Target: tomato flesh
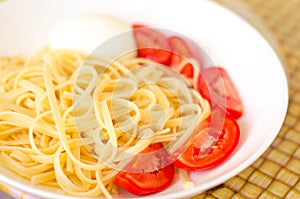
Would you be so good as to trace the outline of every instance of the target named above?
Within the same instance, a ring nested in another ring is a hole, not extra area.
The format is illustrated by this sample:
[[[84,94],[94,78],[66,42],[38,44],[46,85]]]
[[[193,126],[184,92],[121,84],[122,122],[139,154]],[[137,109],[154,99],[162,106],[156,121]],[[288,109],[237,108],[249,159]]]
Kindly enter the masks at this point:
[[[178,36],[172,36],[170,37],[169,38],[169,42],[171,46],[173,52],[170,63],[170,66],[174,68],[175,69],[177,69],[177,66],[181,63],[182,59],[187,58],[194,58],[198,63],[200,68],[198,70],[202,67],[203,63],[200,52],[196,49],[197,47],[192,45],[192,43],[188,43],[187,41],[182,38]],[[179,71],[178,72],[189,78],[193,78],[194,69],[192,64],[188,63],[181,69],[183,70]]]
[[[160,32],[155,30],[155,29],[139,24],[133,24],[133,32],[135,41],[137,46],[137,50],[138,56],[139,57],[150,59],[159,63],[167,65],[169,64],[171,55],[171,48],[168,39]]]
[[[241,102],[236,89],[234,85],[227,72],[223,68],[219,67],[210,67],[202,70],[198,80],[198,89],[201,95],[209,101],[213,105],[217,104],[217,105],[221,106],[235,118],[241,117],[243,111]]]
[[[145,150],[144,149],[138,157],[133,158],[133,160],[126,166],[125,171],[121,171],[117,176],[114,181],[114,183],[122,187],[131,193],[138,195],[144,195],[153,193],[161,191],[167,188],[172,182],[174,178],[175,172],[174,166],[170,162],[169,156],[167,152],[161,143],[150,144]],[[141,155],[144,153],[145,155]]]
[[[192,140],[192,144],[188,148],[180,157],[175,160],[173,164],[178,167],[184,169],[191,171],[209,169],[218,165],[224,161],[233,151],[236,147],[238,143],[240,135],[240,130],[238,124],[232,116],[225,112],[225,110],[219,107],[213,107],[212,116],[200,123],[196,131]]]
[[[188,78],[193,78],[194,70],[193,65],[188,63],[189,64],[186,64],[182,70],[180,72],[181,74]]]

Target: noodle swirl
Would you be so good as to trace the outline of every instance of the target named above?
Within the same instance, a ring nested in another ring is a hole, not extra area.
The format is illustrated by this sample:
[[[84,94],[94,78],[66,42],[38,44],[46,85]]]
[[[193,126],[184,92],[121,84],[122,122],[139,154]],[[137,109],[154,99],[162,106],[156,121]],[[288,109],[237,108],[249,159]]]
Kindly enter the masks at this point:
[[[94,197],[103,195],[109,199],[118,190],[113,181],[119,170],[123,168],[135,154],[139,153],[151,143],[162,142],[170,153],[176,152],[191,136],[199,122],[207,118],[210,113],[210,105],[184,81],[161,69],[159,65],[148,60],[139,58],[130,58],[109,62],[93,57],[88,58],[79,52],[68,50],[62,50],[52,51],[47,49],[23,61],[20,57],[12,58],[0,58],[0,75],[0,164],[27,179],[34,184],[50,187],[60,192],[77,196]]]

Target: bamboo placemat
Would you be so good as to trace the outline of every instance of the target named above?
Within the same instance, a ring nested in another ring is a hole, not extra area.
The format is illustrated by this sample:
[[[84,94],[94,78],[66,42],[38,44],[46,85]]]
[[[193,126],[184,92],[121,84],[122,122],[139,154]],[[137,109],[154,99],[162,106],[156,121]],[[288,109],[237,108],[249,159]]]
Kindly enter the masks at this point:
[[[282,59],[287,76],[289,85],[289,106],[286,118],[284,124],[275,140],[267,151],[256,161],[252,165],[236,176],[221,185],[194,198],[194,199],[211,198],[223,199],[230,198],[277,198],[300,199],[300,116],[300,35],[300,0],[232,0],[215,0],[233,10],[249,21],[266,37]]]

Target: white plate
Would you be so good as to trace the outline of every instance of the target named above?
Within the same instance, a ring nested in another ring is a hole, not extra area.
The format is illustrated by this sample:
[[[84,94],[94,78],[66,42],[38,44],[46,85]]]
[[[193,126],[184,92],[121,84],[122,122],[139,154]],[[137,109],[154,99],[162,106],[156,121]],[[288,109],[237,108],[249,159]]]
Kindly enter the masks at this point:
[[[274,51],[264,38],[251,26],[240,17],[228,10],[210,1],[180,0],[176,1],[148,0],[128,0],[124,1],[116,0],[80,0],[76,1],[70,0],[12,0],[0,5],[0,55],[32,54],[46,45],[52,28],[63,18],[89,12],[97,12],[111,14],[132,22],[140,22],[175,31],[186,35],[198,42],[216,64],[224,66],[232,78],[238,90],[244,106],[244,114],[239,121],[241,129],[241,137],[238,147],[226,162],[216,168],[207,171],[194,173],[191,175],[196,187],[186,190],[179,181],[175,181],[171,187],[164,191],[144,198],[187,198],[218,185],[236,175],[256,160],[270,145],[280,130],[286,113],[288,101],[288,89],[285,74],[280,61]],[[61,195],[31,185],[0,167],[0,179],[4,182],[25,191],[38,196],[50,198],[61,198]],[[131,195],[122,195],[128,197],[135,197]]]

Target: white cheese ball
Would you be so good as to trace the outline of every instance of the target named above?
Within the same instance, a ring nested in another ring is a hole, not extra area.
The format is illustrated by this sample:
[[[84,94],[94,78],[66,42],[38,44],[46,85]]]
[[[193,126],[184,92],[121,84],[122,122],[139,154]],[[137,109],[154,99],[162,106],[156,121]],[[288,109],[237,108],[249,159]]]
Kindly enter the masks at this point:
[[[115,58],[128,51],[131,51],[131,56],[136,56],[136,47],[132,31],[132,28],[130,24],[118,18],[112,16],[100,14],[94,15],[85,15],[67,19],[67,20],[61,22],[53,31],[51,35],[50,42],[50,46],[53,50],[60,49],[73,49],[78,50],[88,55],[92,53],[94,55],[107,57],[111,58]],[[118,35],[117,39],[112,39]],[[120,36],[121,32],[123,34]]]

